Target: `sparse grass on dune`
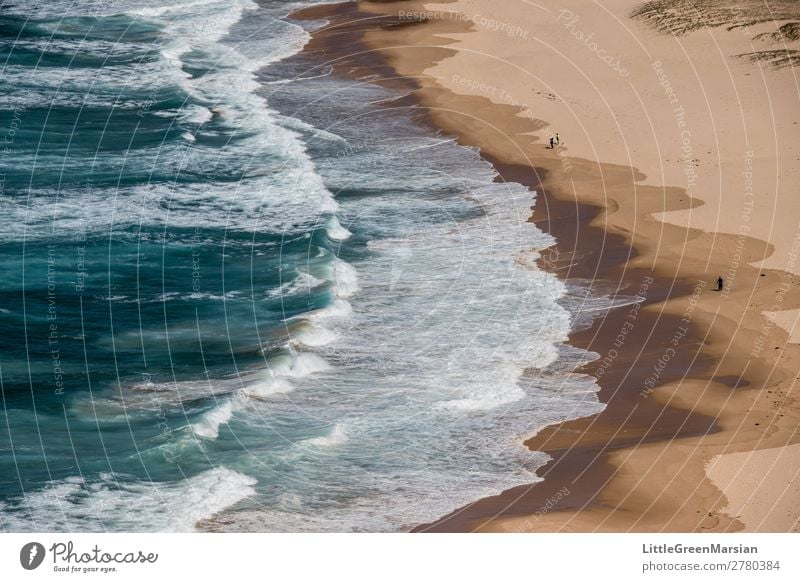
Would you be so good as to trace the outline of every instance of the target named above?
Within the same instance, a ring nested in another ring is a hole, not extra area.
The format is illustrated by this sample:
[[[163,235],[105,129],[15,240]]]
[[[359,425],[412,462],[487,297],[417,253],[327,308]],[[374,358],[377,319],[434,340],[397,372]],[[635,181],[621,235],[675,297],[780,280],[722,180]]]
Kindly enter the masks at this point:
[[[785,45],[800,40],[800,22],[793,22],[800,19],[800,0],[739,0],[735,2],[728,0],[651,0],[641,4],[631,12],[631,17],[646,23],[662,32],[680,36],[705,28],[716,28],[723,27],[727,30],[744,29],[763,23],[789,21],[776,28],[775,32],[763,32],[754,36],[754,40],[774,44],[781,44],[784,48],[759,51],[736,55],[751,62],[765,63],[775,68],[793,67],[800,65],[800,51],[788,48]]]
[[[707,27],[724,27],[730,30],[747,27],[766,22],[800,19],[800,3],[796,0],[739,0],[733,4],[730,0],[651,0],[642,4],[632,12],[632,17],[646,22],[663,32],[670,32],[676,35],[682,35]]]
[[[794,67],[800,65],[800,50],[795,50],[782,49],[778,50],[757,51],[743,54],[737,56],[752,62],[760,62],[765,63],[775,68]]]

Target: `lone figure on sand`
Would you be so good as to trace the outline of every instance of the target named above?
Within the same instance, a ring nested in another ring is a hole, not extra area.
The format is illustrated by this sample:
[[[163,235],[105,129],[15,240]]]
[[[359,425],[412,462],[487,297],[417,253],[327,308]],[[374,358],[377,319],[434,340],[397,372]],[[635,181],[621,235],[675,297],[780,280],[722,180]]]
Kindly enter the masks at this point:
[[[554,149],[554,138],[552,137],[550,137],[549,141],[550,145],[550,149]]]
[[[555,142],[557,145],[560,144],[560,137],[558,131],[555,135]]]
[[[724,285],[724,281],[722,276],[719,276],[717,280],[717,291],[722,291]]]

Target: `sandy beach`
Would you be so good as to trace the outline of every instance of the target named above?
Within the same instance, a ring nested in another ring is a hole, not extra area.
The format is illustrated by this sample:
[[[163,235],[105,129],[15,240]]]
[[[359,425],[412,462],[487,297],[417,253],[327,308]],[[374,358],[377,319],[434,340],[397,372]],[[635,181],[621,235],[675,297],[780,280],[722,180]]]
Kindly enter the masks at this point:
[[[568,282],[588,282],[596,292],[642,299],[602,314],[590,329],[573,332],[569,343],[600,354],[584,371],[597,377],[605,410],[598,415],[549,427],[525,442],[531,450],[548,452],[552,459],[539,473],[545,481],[478,501],[416,531],[800,531],[798,351],[800,216],[797,188],[800,173],[800,95],[796,64],[799,11],[789,3],[777,3],[771,14],[762,14],[756,2],[735,10],[712,4],[707,13],[695,13],[682,2],[652,3],[648,11],[632,0],[607,0],[592,4],[569,0],[554,7],[515,1],[461,0],[446,3],[366,2],[331,5],[304,12],[301,17],[329,20],[306,49],[353,77],[373,76],[411,91],[401,106],[418,105],[424,121],[482,152],[505,180],[523,183],[537,192],[531,219],[558,240],[539,262]],[[717,292],[717,276],[724,277],[724,289]]]

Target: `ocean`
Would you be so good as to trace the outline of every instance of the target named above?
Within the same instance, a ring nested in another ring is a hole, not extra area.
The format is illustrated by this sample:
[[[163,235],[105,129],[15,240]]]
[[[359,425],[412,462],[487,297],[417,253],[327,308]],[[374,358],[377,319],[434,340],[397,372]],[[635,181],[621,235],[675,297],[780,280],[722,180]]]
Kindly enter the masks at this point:
[[[548,424],[599,412],[595,381],[575,370],[596,356],[565,344],[568,334],[604,305],[602,299],[590,302],[535,262],[554,240],[528,221],[536,195],[517,183],[502,183],[478,153],[418,123],[411,108],[386,104],[400,95],[367,79],[346,79],[300,53],[312,30],[324,23],[291,21],[288,14],[312,2],[231,0],[1,0],[2,67],[0,113],[0,261],[0,383],[0,531],[403,531],[430,521],[474,500],[538,480],[534,473],[548,458],[525,447],[522,440]]]

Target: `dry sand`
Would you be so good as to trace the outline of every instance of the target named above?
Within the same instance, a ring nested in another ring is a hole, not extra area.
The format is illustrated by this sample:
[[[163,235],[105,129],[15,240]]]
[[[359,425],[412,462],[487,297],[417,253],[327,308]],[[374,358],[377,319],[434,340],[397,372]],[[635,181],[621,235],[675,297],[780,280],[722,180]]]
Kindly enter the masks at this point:
[[[783,447],[725,454],[714,457],[706,468],[707,473],[727,498],[728,504],[723,510],[740,520],[748,531],[791,531],[800,519],[800,506],[796,503],[800,496],[800,479],[796,478],[800,463],[800,443]]]
[[[584,370],[597,376],[606,410],[598,415],[547,428],[526,443],[554,458],[540,473],[545,481],[477,502],[418,530],[429,531],[798,531],[799,407],[796,394],[800,355],[797,330],[800,234],[800,102],[794,57],[793,20],[767,21],[759,11],[734,11],[712,0],[706,13],[673,12],[669,20],[630,18],[639,1],[563,2],[556,8],[525,1],[459,0],[451,3],[367,2],[324,9],[332,20],[313,48],[358,76],[361,66],[375,72],[383,62],[415,86],[413,100],[424,107],[428,120],[466,145],[477,146],[506,179],[524,183],[539,191],[532,219],[559,241],[545,265],[565,278],[609,282],[626,295],[641,294],[642,307],[611,310],[590,329],[573,334],[570,341],[602,356]],[[797,4],[776,1],[779,17],[791,17]],[[727,278],[724,292],[711,290],[719,273]],[[562,139],[559,148],[544,147],[556,131]],[[699,22],[724,25],[692,30]]]

